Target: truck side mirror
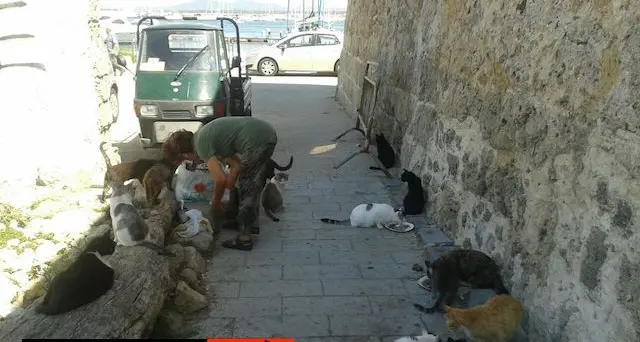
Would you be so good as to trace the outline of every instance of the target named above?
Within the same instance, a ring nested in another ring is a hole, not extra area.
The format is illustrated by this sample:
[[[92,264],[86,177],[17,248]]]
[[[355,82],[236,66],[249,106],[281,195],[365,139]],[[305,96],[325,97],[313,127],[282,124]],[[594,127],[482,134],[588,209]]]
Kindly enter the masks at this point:
[[[240,56],[233,56],[231,64],[231,68],[236,68],[236,67],[240,68],[241,64],[241,60]]]

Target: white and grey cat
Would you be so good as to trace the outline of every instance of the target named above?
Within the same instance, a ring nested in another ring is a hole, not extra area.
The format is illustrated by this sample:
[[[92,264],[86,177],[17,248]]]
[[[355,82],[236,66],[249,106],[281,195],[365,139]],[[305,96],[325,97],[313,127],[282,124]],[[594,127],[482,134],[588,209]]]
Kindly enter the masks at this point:
[[[289,177],[288,173],[280,172],[282,173],[277,173],[271,178],[267,180],[265,185],[261,194],[261,204],[267,216],[269,216],[272,220],[278,222],[280,219],[274,214],[283,208],[283,196],[284,186]]]
[[[438,342],[438,337],[431,334],[424,330],[423,329],[422,334],[423,335],[417,336],[408,336],[399,338],[394,341],[395,342]]]
[[[398,224],[402,223],[402,211],[394,208],[391,205],[383,203],[365,203],[357,206],[353,209],[348,220],[339,220],[327,218],[322,218],[321,221],[325,223],[343,225],[350,223],[352,227],[372,227],[383,228],[383,224],[389,224],[391,223]]]
[[[430,333],[423,329],[422,335],[416,336],[409,336],[398,338],[393,342],[445,342],[444,338],[439,337]],[[446,342],[467,342],[467,340],[463,338],[461,339],[457,338],[447,337]]]
[[[165,255],[176,256],[165,248],[149,241],[149,229],[141,215],[132,203],[133,199],[131,194],[123,184],[111,184],[112,194],[110,201],[110,212],[114,236],[114,240],[118,245],[127,246],[144,246],[152,249],[158,252],[158,254]]]

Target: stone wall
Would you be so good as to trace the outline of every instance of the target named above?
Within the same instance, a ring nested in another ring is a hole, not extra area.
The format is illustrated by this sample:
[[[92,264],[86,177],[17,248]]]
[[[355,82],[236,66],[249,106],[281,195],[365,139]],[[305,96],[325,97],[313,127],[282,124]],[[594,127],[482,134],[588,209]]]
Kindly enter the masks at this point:
[[[106,140],[105,134],[100,134],[99,125],[104,129],[112,119],[112,110],[108,100],[113,83],[113,75],[104,45],[99,35],[98,14],[98,0],[75,1],[72,6],[64,6],[63,2],[47,0],[28,0],[22,1],[0,0],[0,100],[3,128],[0,132],[0,145],[3,155],[3,166],[0,172],[0,202],[21,206],[33,201],[40,187],[57,184],[71,186],[79,184],[95,183],[104,169],[104,162],[98,147],[100,140]]]
[[[379,86],[374,112],[380,127],[401,154],[402,166],[421,175],[429,196],[428,213],[460,244],[467,243],[494,256],[503,267],[508,288],[528,307],[528,317],[525,327],[533,341],[639,341],[640,331],[640,218],[640,80],[640,3],[636,1],[469,0],[417,1],[350,0],[345,29],[346,33],[337,92],[338,99],[353,113],[360,100],[364,61],[378,61]]]

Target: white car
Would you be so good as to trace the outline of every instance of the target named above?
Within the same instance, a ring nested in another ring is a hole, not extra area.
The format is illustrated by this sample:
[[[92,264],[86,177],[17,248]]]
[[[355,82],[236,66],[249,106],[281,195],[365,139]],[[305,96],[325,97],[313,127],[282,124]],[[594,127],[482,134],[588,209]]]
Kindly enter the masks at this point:
[[[245,58],[247,67],[252,71],[256,71],[265,76],[272,76],[282,72],[337,72],[339,59],[343,48],[343,33],[338,31],[318,31],[295,32],[271,45],[259,48],[248,53]]]

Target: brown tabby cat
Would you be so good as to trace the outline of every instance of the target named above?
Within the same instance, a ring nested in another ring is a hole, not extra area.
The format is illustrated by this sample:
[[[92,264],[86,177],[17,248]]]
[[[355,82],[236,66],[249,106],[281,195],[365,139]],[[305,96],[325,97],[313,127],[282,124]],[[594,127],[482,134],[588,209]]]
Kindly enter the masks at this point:
[[[508,294],[507,290],[504,286],[501,278],[499,266],[487,255],[480,251],[468,249],[458,249],[447,253],[432,262],[425,261],[432,288],[437,294],[437,298],[435,304],[430,308],[426,308],[418,303],[413,306],[424,313],[432,313],[436,311],[442,311],[442,304],[452,305],[461,282],[466,282],[475,288],[488,289],[492,289],[498,294]]]
[[[158,162],[147,170],[143,178],[143,183],[145,190],[146,197],[148,205],[154,205],[159,202],[158,197],[161,191],[165,186],[170,189],[174,170],[173,168],[162,162]]]
[[[472,308],[464,309],[452,308],[446,305],[444,308],[447,328],[452,331],[462,328],[470,339],[479,342],[504,342],[510,339],[516,332],[522,323],[523,319],[523,308],[519,301],[509,295],[498,295],[491,298],[483,304]]]

